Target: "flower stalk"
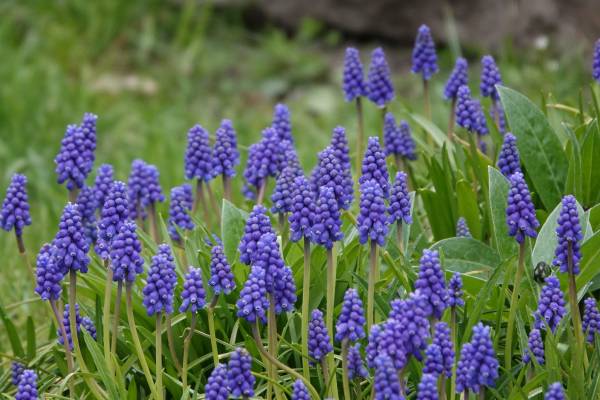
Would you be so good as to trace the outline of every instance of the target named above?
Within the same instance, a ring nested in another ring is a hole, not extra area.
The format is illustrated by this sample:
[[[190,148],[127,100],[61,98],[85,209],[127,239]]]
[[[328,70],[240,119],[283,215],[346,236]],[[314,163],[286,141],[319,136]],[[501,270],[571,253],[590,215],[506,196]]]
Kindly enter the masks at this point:
[[[512,342],[514,330],[514,324],[518,308],[520,285],[521,287],[521,282],[524,272],[525,248],[525,242],[523,241],[519,246],[519,254],[518,265],[516,274],[510,303],[509,316],[507,327],[505,350],[505,369],[510,372],[511,368],[512,354]]]
[[[309,313],[310,291],[310,278],[311,274],[310,267],[311,267],[310,260],[310,242],[309,238],[305,236],[303,242],[304,260],[303,280],[302,311],[301,332],[303,340],[302,341],[302,355],[303,375],[306,380],[310,379],[308,348],[308,331]]]

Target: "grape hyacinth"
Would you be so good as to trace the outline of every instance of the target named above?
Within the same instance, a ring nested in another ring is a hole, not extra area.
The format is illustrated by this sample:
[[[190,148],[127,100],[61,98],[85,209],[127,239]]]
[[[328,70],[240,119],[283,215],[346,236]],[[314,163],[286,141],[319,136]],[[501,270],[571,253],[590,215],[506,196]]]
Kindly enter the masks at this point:
[[[185,178],[190,180],[197,179],[198,181],[207,182],[214,178],[212,151],[209,141],[209,133],[201,126],[196,123],[188,132],[184,164]]]
[[[351,379],[366,378],[370,375],[364,365],[364,363],[360,351],[360,343],[356,343],[355,345],[349,347],[348,352],[348,379],[353,380]]]
[[[209,377],[204,390],[206,400],[227,400],[229,397],[229,391],[227,377],[227,367],[222,364],[218,364],[214,369]]]
[[[273,115],[272,126],[275,130],[278,138],[281,142],[285,141],[289,141],[290,143],[294,143],[292,135],[291,116],[288,107],[284,104],[279,103],[274,108]]]
[[[212,170],[215,175],[222,175],[226,177],[232,177],[236,175],[236,168],[240,162],[240,156],[237,145],[237,136],[230,119],[222,119],[220,126],[216,131],[215,134],[216,139],[214,144],[213,153]]]
[[[487,55],[482,57],[481,61],[482,67],[480,88],[482,97],[490,97],[494,101],[499,100],[499,95],[495,87],[497,85],[502,85],[502,79],[498,68],[493,57],[491,55]]]
[[[548,389],[545,394],[544,399],[545,400],[565,400],[566,398],[562,385],[560,382],[555,382],[548,387]]]
[[[580,244],[583,236],[578,213],[576,198],[570,194],[562,198],[562,207],[558,218],[556,232],[558,239],[558,243],[555,253],[554,265],[560,266],[560,271],[564,273],[572,273],[576,275],[580,272],[580,263],[581,255]],[[572,271],[569,271],[569,247],[571,250]]]
[[[519,244],[523,243],[526,235],[532,238],[538,237],[536,229],[540,226],[535,214],[535,209],[531,199],[531,195],[522,173],[516,172],[510,178],[510,182],[511,186],[508,195],[506,212],[509,235],[514,237]]]
[[[457,221],[456,230],[456,237],[466,237],[468,238],[473,237],[472,236],[466,221],[464,217],[460,217]]]
[[[82,223],[84,227],[87,240],[90,245],[96,241],[97,237],[97,223],[96,218],[97,202],[93,188],[85,186],[81,189],[76,202],[82,219]]]
[[[386,199],[389,197],[389,176],[386,164],[385,154],[381,148],[377,137],[370,137],[368,140],[367,148],[365,152],[362,164],[362,174],[358,181],[361,185],[367,182],[373,180],[379,185]]]
[[[237,316],[244,319],[250,323],[254,323],[258,320],[266,324],[266,312],[269,307],[269,302],[267,298],[267,288],[265,278],[265,270],[258,266],[252,266],[244,286],[240,292],[239,298],[236,304],[237,312]]]
[[[471,97],[471,93],[469,87],[465,85],[458,87],[455,109],[455,116],[457,125],[465,129],[470,132],[473,132],[476,125],[477,109]]]
[[[52,243],[52,249],[51,254],[52,260],[58,270],[65,275],[70,271],[79,271],[82,273],[87,273],[90,259],[87,254],[89,250],[89,245],[86,239],[81,217],[77,205],[69,203],[64,208],[59,224],[59,229]]]
[[[396,175],[395,180],[391,188],[390,195],[388,212],[389,216],[389,223],[400,222],[410,224],[412,223],[411,210],[411,204],[410,197],[408,193],[407,182],[407,174],[400,170]]]
[[[375,325],[372,327],[367,348],[367,361],[370,367],[374,367],[373,363],[378,354],[387,354],[390,358],[395,368],[399,371],[403,369],[407,364],[409,355],[406,350],[406,336],[404,333],[404,329],[399,321],[393,318],[389,318],[380,325]]]
[[[41,249],[36,260],[36,284],[35,292],[45,301],[51,301],[58,300],[62,291],[61,282],[64,276],[63,272],[58,268],[52,258],[51,253],[52,248],[49,244],[45,244]]]
[[[460,87],[468,84],[468,61],[464,58],[460,57],[456,59],[454,68],[446,83],[444,90],[444,97],[446,100],[455,99],[457,98],[459,86]]]
[[[432,343],[436,345],[440,348],[442,359],[442,373],[449,378],[452,374],[452,369],[455,359],[455,353],[452,342],[450,328],[445,322],[437,322],[434,327],[434,333]]]
[[[340,342],[346,339],[352,342],[354,342],[365,337],[364,327],[365,321],[363,305],[357,290],[353,288],[349,288],[345,293],[341,311],[336,324],[336,330],[335,339]]]
[[[471,373],[471,365],[473,354],[473,345],[467,342],[463,344],[460,355],[457,365],[456,374],[456,392],[461,393],[469,389],[469,376]]]
[[[597,306],[596,301],[593,297],[587,297],[584,302],[584,306],[583,323],[582,328],[588,342],[593,344],[596,335],[600,335],[600,313]]]
[[[311,229],[311,241],[326,248],[328,250],[333,248],[334,243],[343,239],[343,233],[341,229],[342,224],[339,207],[335,197],[333,187],[321,187],[320,193],[317,202]]]
[[[455,307],[464,306],[463,293],[462,287],[463,285],[461,276],[459,272],[455,272],[448,284],[448,307]]]
[[[293,199],[292,193],[294,186],[294,182],[297,176],[294,168],[290,166],[286,166],[278,176],[276,181],[276,185],[271,196],[272,205],[271,210],[272,213],[280,213],[285,214],[291,212]]]
[[[114,181],[113,176],[114,173],[112,165],[108,164],[102,164],[97,170],[96,175],[95,182],[93,187],[97,203],[98,210],[102,210],[104,205],[105,200],[108,198],[110,192]]]
[[[439,255],[437,251],[424,249],[420,262],[418,277],[415,283],[415,289],[426,299],[424,311],[427,317],[432,317],[439,320],[442,316],[444,311],[447,307],[448,291],[447,293],[444,275],[439,259]]]
[[[129,218],[129,206],[126,186],[123,182],[115,181],[112,185],[107,197],[104,201],[98,226],[98,241],[95,248],[97,254],[103,259],[108,259],[111,249],[111,244],[114,238],[117,234],[121,226]]]
[[[134,282],[137,276],[143,272],[143,267],[144,261],[141,255],[141,244],[136,233],[137,226],[134,222],[129,220],[123,223],[120,228],[118,233],[112,243],[110,254],[111,266],[113,273],[113,281],[118,282],[126,281],[128,283]]]
[[[97,116],[91,113],[85,112],[79,129],[82,133],[84,146],[83,147],[82,155],[86,162],[85,175],[87,176],[92,170],[95,159],[96,141],[97,141],[96,134]]]
[[[430,334],[430,324],[425,311],[428,306],[428,301],[418,292],[413,292],[407,299],[401,300],[395,300],[391,302],[391,310],[388,318],[398,321],[400,327],[405,341],[404,345],[407,355],[413,354],[420,361],[422,357],[421,351],[425,350]]]
[[[181,293],[182,304],[179,309],[179,312],[185,312],[189,311],[195,313],[204,307],[206,303],[206,296],[202,279],[202,271],[198,268],[190,268],[188,273],[186,274],[182,292]]]
[[[310,394],[309,394],[308,390],[302,380],[299,380],[299,379],[294,382],[293,387],[291,400],[311,400]]]
[[[328,146],[318,154],[319,161],[317,166],[312,172],[310,180],[311,190],[315,193],[319,193],[320,188],[326,186],[333,188],[334,194],[340,208],[345,209],[349,208],[353,199],[353,195],[351,177],[348,173],[344,172],[340,159],[336,156],[336,151],[332,146]]]
[[[316,212],[316,202],[314,193],[311,189],[308,181],[304,176],[300,176],[295,179],[292,191],[292,196],[291,211],[288,218],[291,233],[290,240],[296,242],[304,238],[310,238]]]
[[[226,258],[223,247],[220,245],[216,245],[211,250],[211,257],[210,270],[211,276],[208,282],[208,284],[212,287],[215,294],[229,294],[236,286],[234,276],[232,272],[231,267]]]
[[[15,361],[14,360],[11,364],[11,383],[15,386],[17,386],[20,378],[22,374],[25,369],[25,365],[19,362]]]
[[[421,25],[418,30],[412,54],[412,65],[411,72],[417,74],[421,74],[424,80],[429,80],[433,75],[439,71],[437,63],[437,57],[434,42],[429,27],[425,25]]]
[[[565,303],[561,289],[559,280],[555,276],[551,276],[545,279],[546,284],[543,286],[538,299],[538,308],[534,315],[535,322],[534,323],[535,328],[542,330],[547,326],[554,332],[565,313]]]
[[[359,243],[364,244],[370,240],[380,246],[384,246],[386,237],[388,232],[388,227],[389,219],[386,213],[386,207],[383,193],[380,186],[374,181],[367,181],[361,185],[360,208],[360,213],[357,219],[359,236]]]
[[[374,400],[403,400],[402,392],[397,372],[390,358],[387,354],[383,353],[376,357],[374,362],[375,366],[374,388],[375,394]]]
[[[600,39],[598,39],[595,44],[594,51],[592,66],[592,75],[593,79],[600,83]]]
[[[57,182],[61,185],[66,182],[66,188],[70,191],[83,187],[86,178],[91,168],[86,140],[81,129],[75,125],[69,125],[61,142],[61,147],[54,160],[56,166],[55,171],[57,175]]]
[[[22,373],[18,382],[16,395],[15,396],[15,400],[38,400],[37,379],[37,375],[34,371],[30,369],[26,369]]]
[[[516,137],[510,132],[505,134],[502,146],[498,157],[497,166],[498,168],[505,177],[509,179],[515,172],[521,172],[520,158],[516,143]]]
[[[149,206],[154,203],[164,202],[165,198],[159,180],[160,174],[157,167],[151,164],[146,164],[145,169],[145,182],[146,186],[145,195],[141,200],[141,205],[145,208]]]
[[[474,393],[479,393],[482,386],[494,387],[498,374],[499,365],[496,356],[490,334],[490,327],[484,326],[481,322],[473,327],[473,336],[470,343],[473,349],[471,356],[468,386]]]
[[[227,385],[230,391],[230,395],[235,398],[243,397],[244,398],[254,397],[254,391],[255,377],[251,374],[252,358],[248,352],[242,348],[237,348],[233,353],[232,351],[227,369]]]
[[[426,347],[425,354],[425,361],[423,371],[424,374],[430,374],[437,377],[437,376],[441,375],[444,369],[442,352],[440,347],[437,344],[433,343]]]
[[[259,142],[252,145],[249,149],[247,163],[244,173],[245,182],[244,189],[244,194],[248,199],[253,199],[255,194],[251,189],[253,186],[258,194],[266,181],[267,177],[276,177],[280,171],[280,167],[282,163],[282,152],[281,143],[275,129],[271,127],[263,129],[262,138]]]
[[[473,120],[473,130],[479,137],[481,140],[481,136],[489,135],[489,130],[487,126],[487,122],[483,108],[479,100],[477,99],[472,99],[472,110],[475,112],[472,114]],[[485,152],[485,149],[482,150]]]
[[[96,341],[96,329],[93,323],[90,319],[86,317],[82,318],[80,314],[80,309],[79,304],[75,304],[75,315],[77,334],[81,331],[82,326],[90,335]],[[65,308],[63,314],[63,325],[64,325],[70,350],[73,350],[73,345],[71,329],[69,319],[70,304],[65,304]],[[56,333],[57,335],[57,340],[60,345],[64,345],[64,339],[59,328]]]
[[[149,316],[161,313],[171,314],[173,311],[173,303],[174,291],[177,281],[174,258],[170,248],[167,244],[162,244],[158,246],[158,252],[152,258],[145,287],[143,289],[143,304]]]
[[[343,170],[350,170],[351,166],[349,145],[348,142],[345,129],[341,126],[336,126],[333,130],[330,145],[334,152],[335,156],[339,161],[342,166]]]
[[[146,195],[147,186],[146,181],[146,163],[140,159],[134,159],[131,165],[131,170],[127,185],[130,210],[129,217],[134,220],[137,219],[146,219],[146,214],[142,206],[142,200]]]
[[[392,155],[408,160],[417,160],[416,149],[416,145],[412,136],[411,130],[409,124],[402,119],[397,126],[391,113],[387,113],[385,118],[384,127],[384,143],[385,153],[387,156]]]
[[[372,53],[370,66],[369,66],[367,82],[367,98],[379,107],[382,108],[395,98],[395,95],[389,67],[387,63],[383,49],[377,47]]]
[[[343,89],[346,101],[349,102],[354,100],[359,97],[367,95],[367,86],[364,77],[363,67],[360,58],[359,50],[350,47],[345,50],[345,55],[343,73]]]
[[[181,242],[182,238],[177,229],[178,228],[182,230],[193,230],[195,225],[190,215],[193,200],[192,195],[192,187],[188,184],[183,184],[183,185],[175,187],[171,189],[171,199],[169,207],[168,228],[169,234],[172,240],[176,242]]]
[[[418,386],[416,400],[438,400],[437,380],[436,375],[428,373],[424,373]]]
[[[498,129],[501,134],[506,134],[506,120],[504,110],[502,106],[501,102],[497,101],[490,104],[489,112],[491,119],[495,121]]]
[[[246,222],[243,235],[238,246],[240,261],[249,266],[257,255],[257,244],[262,235],[269,233],[274,233],[272,226],[265,207],[260,205],[255,205]]]
[[[82,326],[85,331],[87,331],[90,336],[95,340],[97,339],[97,333],[96,328],[93,322],[88,316],[82,318],[81,323],[81,328]]]
[[[379,352],[379,346],[382,342],[382,339],[385,337],[384,332],[384,324],[377,324],[372,326],[369,332],[367,345],[365,349],[366,361],[368,368],[375,368],[375,360]],[[404,350],[402,346],[402,354],[404,354]],[[403,344],[402,340],[400,343]],[[386,323],[390,321],[389,319]]]
[[[545,360],[544,353],[544,344],[542,339],[540,330],[535,328],[530,331],[528,338],[528,348],[524,352],[522,358],[524,363],[531,363],[534,357],[539,365],[544,365]]]
[[[0,212],[0,227],[6,231],[10,231],[14,229],[17,237],[21,237],[24,227],[32,224],[30,215],[28,199],[26,187],[27,183],[27,179],[24,175],[18,174],[14,174],[11,179],[11,182],[7,190]]]
[[[323,319],[323,314],[320,310],[316,309],[312,311],[308,327],[308,347],[309,355],[311,359],[311,363],[323,361],[327,355],[333,351],[333,347],[331,343],[330,337]]]

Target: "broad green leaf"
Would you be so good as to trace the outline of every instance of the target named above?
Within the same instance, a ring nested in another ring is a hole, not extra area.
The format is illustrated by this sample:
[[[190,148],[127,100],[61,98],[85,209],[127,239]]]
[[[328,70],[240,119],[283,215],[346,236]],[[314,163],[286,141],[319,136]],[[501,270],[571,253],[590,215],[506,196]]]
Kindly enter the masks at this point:
[[[33,319],[30,315],[27,319],[26,327],[27,339],[27,356],[30,360],[34,358],[36,353],[36,340],[35,327]]]
[[[581,249],[582,257],[580,261],[580,273],[576,279],[578,287],[579,288],[588,283],[597,283],[600,279],[600,232],[597,232],[582,244]]]
[[[90,352],[103,384],[110,395],[110,398],[116,399],[119,398],[126,398],[126,393],[119,394],[115,385],[114,379],[107,366],[106,361],[98,344],[89,334],[85,329],[82,329],[82,334],[87,348]]]
[[[448,148],[453,149],[453,144],[448,139],[447,134],[442,131],[436,124],[429,119],[422,116],[418,114],[410,114],[410,117],[419,125],[423,128],[436,143],[441,148],[445,143]]]
[[[582,177],[582,202],[584,206],[588,207],[600,202],[600,128],[596,119],[590,125],[582,140],[581,151]]]
[[[444,268],[447,270],[460,272],[467,275],[484,276],[489,276],[490,271],[494,269],[500,264],[501,260],[499,254],[492,248],[476,239],[460,237],[461,238],[453,238],[445,239],[434,244],[431,249],[439,250],[443,254],[444,260]]]
[[[228,201],[223,199],[223,205],[221,223],[222,240],[225,254],[229,262],[232,263],[236,259],[237,247],[243,234],[245,224],[248,214],[244,211],[238,208]]]
[[[6,332],[12,348],[13,354],[17,357],[22,358],[25,353],[22,346],[17,330],[14,324],[6,314],[3,307],[0,304],[0,319],[2,319]]]
[[[511,129],[517,138],[517,144],[521,158],[527,172],[533,183],[535,190],[548,210],[559,202],[564,190],[568,165],[567,158],[555,133],[550,126],[545,116],[531,101],[521,94],[506,87],[498,86],[501,99]]]
[[[589,218],[589,222],[594,232],[600,230],[600,204],[597,204],[597,205],[593,207],[587,211]]]
[[[489,191],[491,215],[491,225],[493,241],[494,246],[500,255],[502,259],[506,259],[517,253],[517,244],[514,238],[508,235],[508,227],[506,221],[506,215],[507,199],[510,185],[507,179],[496,169],[492,167],[488,167],[489,183]]]
[[[477,193],[474,191],[472,186],[465,180],[459,180],[456,185],[456,190],[458,206],[458,217],[464,217],[471,233],[475,239],[481,239],[481,224],[477,199]]]

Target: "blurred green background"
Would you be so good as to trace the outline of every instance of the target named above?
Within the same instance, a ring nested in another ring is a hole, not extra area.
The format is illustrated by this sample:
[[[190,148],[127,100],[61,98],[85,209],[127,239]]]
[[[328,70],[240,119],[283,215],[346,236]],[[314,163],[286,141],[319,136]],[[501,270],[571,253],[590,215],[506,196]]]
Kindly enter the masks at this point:
[[[183,182],[183,154],[187,129],[197,122],[213,133],[222,118],[231,118],[239,136],[243,160],[246,146],[259,139],[261,130],[270,123],[273,105],[284,101],[292,111],[293,133],[304,168],[309,171],[316,162],[316,153],[327,144],[332,127],[339,124],[347,127],[350,137],[355,133],[354,105],[344,102],[340,87],[343,53],[346,45],[360,47],[365,68],[372,48],[383,45],[395,76],[397,100],[389,107],[400,119],[407,110],[421,110],[421,81],[409,73],[411,48],[392,43],[348,37],[313,20],[304,20],[296,32],[285,32],[267,23],[249,24],[242,10],[215,8],[209,2],[117,1],[4,1],[0,3],[0,185],[2,195],[14,171],[28,175],[33,225],[25,230],[25,239],[32,261],[41,244],[53,238],[58,217],[67,199],[66,188],[56,185],[53,160],[67,124],[78,123],[86,110],[99,115],[97,163],[113,163],[118,178],[126,181],[132,159],[141,158],[159,167],[164,191]],[[576,107],[580,88],[589,83],[590,49],[577,44],[562,52],[542,44],[536,48],[514,49],[510,37],[496,53],[505,83],[540,102],[543,94]],[[0,252],[3,256],[0,274],[3,307],[24,317],[31,301],[37,301],[17,251],[13,234],[0,233]],[[479,59],[489,49],[464,47],[449,33],[440,42],[440,72],[432,82],[433,119],[445,130],[449,106],[441,97],[444,83],[460,50],[470,61],[471,88],[478,94]],[[379,111],[366,105],[368,135],[377,134]],[[234,189],[241,188],[242,162]],[[450,33],[454,22],[448,21]]]

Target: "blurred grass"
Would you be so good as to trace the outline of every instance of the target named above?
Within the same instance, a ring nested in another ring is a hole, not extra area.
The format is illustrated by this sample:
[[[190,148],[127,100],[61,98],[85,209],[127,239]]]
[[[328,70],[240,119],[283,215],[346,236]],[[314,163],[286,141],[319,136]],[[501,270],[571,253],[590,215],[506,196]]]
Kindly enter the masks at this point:
[[[264,26],[259,30],[248,31],[241,11],[216,9],[207,2],[119,1],[97,2],[73,1],[46,2],[28,1],[5,1],[0,4],[0,189],[2,196],[11,176],[16,170],[28,175],[34,225],[24,232],[31,259],[42,244],[53,237],[58,216],[66,200],[66,189],[55,184],[53,160],[67,124],[78,123],[83,113],[87,111],[99,114],[97,164],[108,162],[115,166],[117,178],[126,180],[132,159],[140,157],[159,166],[164,192],[183,181],[183,154],[187,129],[199,122],[213,133],[222,118],[232,118],[243,149],[259,138],[261,130],[270,123],[272,106],[278,101],[285,101],[292,110],[293,133],[306,171],[314,165],[317,152],[328,142],[331,129],[338,124],[346,126],[352,136],[355,124],[353,105],[343,102],[339,85],[343,48],[351,41],[313,21],[306,21],[298,32],[291,36],[273,27]],[[561,54],[549,49],[515,50],[508,40],[498,56],[505,83],[525,93],[535,100],[545,93],[572,105],[577,104],[577,88],[588,81],[586,49],[576,46]],[[2,304],[6,306],[34,298],[24,267],[17,255],[13,235],[1,233],[0,248],[4,261],[0,269]],[[392,111],[421,109],[420,81],[408,73],[410,49],[384,45],[394,70],[398,100],[391,107]],[[432,84],[434,120],[445,130],[448,110],[441,97],[444,82],[452,67],[455,54],[449,49],[442,49],[440,55],[441,72]],[[470,77],[475,91],[479,72],[478,59],[487,49],[469,48],[462,50],[472,63]],[[367,134],[376,135],[378,110],[369,105],[367,109]],[[368,55],[376,43],[360,43],[366,68]],[[29,313],[25,306],[11,309],[24,317]],[[240,186],[241,166],[236,187]]]

